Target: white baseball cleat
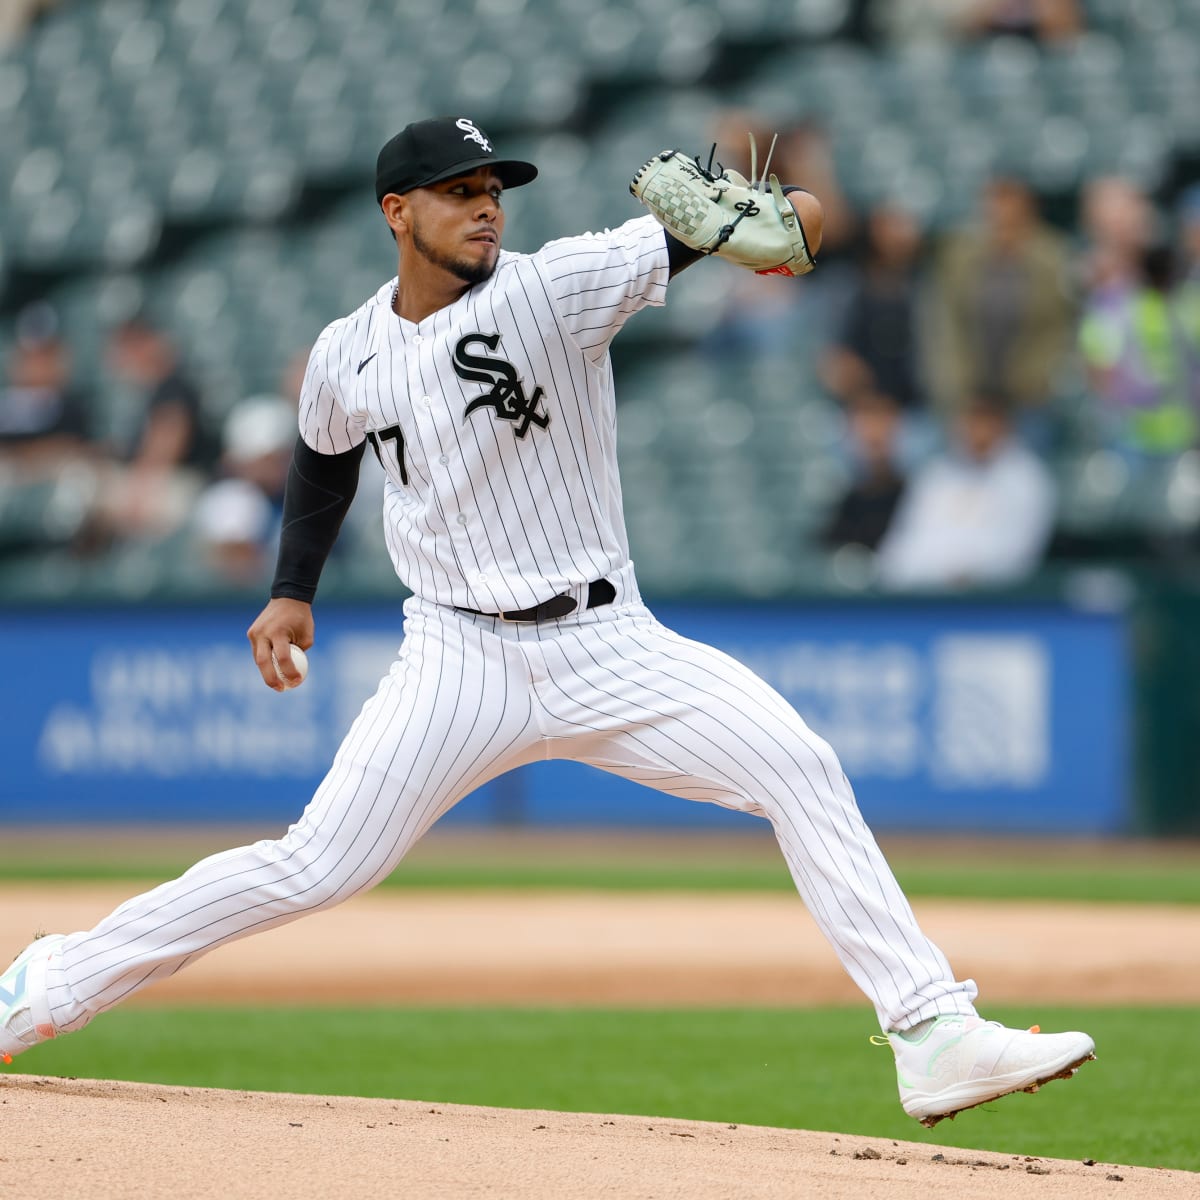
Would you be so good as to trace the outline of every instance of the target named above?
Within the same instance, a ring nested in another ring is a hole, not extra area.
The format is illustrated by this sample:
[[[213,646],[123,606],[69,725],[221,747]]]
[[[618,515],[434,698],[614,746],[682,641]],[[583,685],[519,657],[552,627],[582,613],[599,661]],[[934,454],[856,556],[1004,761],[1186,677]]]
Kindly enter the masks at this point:
[[[928,1128],[960,1112],[1017,1091],[1033,1092],[1051,1080],[1071,1077],[1082,1063],[1095,1058],[1093,1038],[1081,1032],[1042,1034],[1037,1027],[1019,1031],[974,1016],[948,1016],[937,1019],[922,1035],[912,1042],[896,1031],[887,1035],[895,1056],[900,1098],[905,1111]]]
[[[38,1043],[55,1038],[58,1034],[51,1022],[44,983],[47,963],[65,939],[65,935],[50,935],[37,938],[17,956],[0,977],[0,1063],[11,1064],[12,1058]]]

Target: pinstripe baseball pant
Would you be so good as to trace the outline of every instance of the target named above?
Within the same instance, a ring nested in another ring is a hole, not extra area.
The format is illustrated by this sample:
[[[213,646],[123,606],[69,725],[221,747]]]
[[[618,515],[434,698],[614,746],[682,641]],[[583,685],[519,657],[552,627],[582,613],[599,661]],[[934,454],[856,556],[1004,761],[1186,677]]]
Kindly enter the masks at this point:
[[[975,983],[955,980],[943,954],[924,935],[864,821],[835,755],[774,690],[734,659],[664,628],[638,599],[630,568],[618,574],[617,603],[540,625],[510,624],[410,598],[401,654],[353,724],[309,806],[285,836],[210,856],[178,878],[125,903],[90,931],[69,935],[47,976],[52,1019],[59,1032],[73,1031],[132,994],[223,944],[339,903],[381,882],[432,824],[462,797],[505,770],[546,758],[571,758],[684,798],[708,801],[770,820],[797,888],[851,977],[872,1001],[883,1029],[905,1028],[938,1014],[972,1013]]]

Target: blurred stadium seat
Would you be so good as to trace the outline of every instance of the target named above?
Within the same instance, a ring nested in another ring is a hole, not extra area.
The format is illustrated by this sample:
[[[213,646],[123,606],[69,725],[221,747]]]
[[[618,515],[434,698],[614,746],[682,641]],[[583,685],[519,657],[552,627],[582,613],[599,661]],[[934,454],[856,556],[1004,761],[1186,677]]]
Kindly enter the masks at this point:
[[[636,215],[627,180],[647,154],[669,143],[703,151],[718,111],[744,105],[781,124],[807,116],[825,124],[844,188],[857,209],[903,193],[937,231],[964,219],[990,170],[1016,171],[1048,195],[1070,194],[1090,174],[1119,170],[1153,189],[1180,158],[1200,151],[1200,3],[1088,0],[1088,33],[1057,49],[1006,36],[964,46],[863,44],[843,35],[854,6],[842,0],[412,0],[398,6],[381,0],[64,0],[0,53],[0,332],[7,341],[14,312],[33,293],[53,300],[71,329],[79,373],[101,380],[104,327],[136,294],[184,346],[215,421],[244,395],[277,388],[283,367],[333,318],[355,306],[391,272],[389,243],[369,188],[376,148],[405,121],[432,111],[469,110],[515,154],[540,163],[543,186],[513,196],[507,241],[514,249]],[[723,290],[697,275],[680,279],[668,308],[643,314],[623,336],[622,437],[628,522],[648,587],[689,588],[687,549],[702,538],[735,591],[787,589],[812,575],[811,539],[845,477],[837,449],[839,414],[803,363],[807,348],[797,341],[784,363],[700,359],[693,344],[719,321]],[[1100,449],[1080,443],[1062,456],[1063,522],[1092,530],[1121,519],[1180,530],[1199,523],[1195,462],[1177,466],[1142,495]],[[136,562],[121,568],[132,589],[158,574]],[[121,423],[116,411],[100,416],[101,429]]]

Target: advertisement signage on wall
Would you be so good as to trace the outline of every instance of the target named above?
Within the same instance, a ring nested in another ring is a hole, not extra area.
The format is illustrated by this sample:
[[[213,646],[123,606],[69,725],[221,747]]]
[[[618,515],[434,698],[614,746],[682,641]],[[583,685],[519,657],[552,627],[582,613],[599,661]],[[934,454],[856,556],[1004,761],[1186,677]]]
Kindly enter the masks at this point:
[[[783,694],[838,753],[869,822],[881,829],[1113,832],[1128,827],[1130,776],[1127,741],[1130,683],[1121,616],[1074,611],[1063,605],[880,605],[660,606],[658,616],[681,633],[712,643],[748,664]],[[263,687],[241,631],[253,615],[231,608],[18,612],[0,613],[0,648],[5,664],[0,821],[101,821],[294,820],[326,768],[345,730],[397,655],[400,618],[396,608],[329,606],[320,611],[308,683],[282,695]],[[520,820],[551,824],[716,825],[750,818],[669,797],[575,764],[550,762],[516,772],[464,801],[448,820]]]

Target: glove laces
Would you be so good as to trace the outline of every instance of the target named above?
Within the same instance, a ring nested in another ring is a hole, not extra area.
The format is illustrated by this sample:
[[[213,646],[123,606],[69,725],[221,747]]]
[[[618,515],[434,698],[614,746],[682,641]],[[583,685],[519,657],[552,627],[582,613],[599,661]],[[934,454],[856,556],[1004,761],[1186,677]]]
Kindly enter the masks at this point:
[[[737,226],[743,219],[758,215],[762,210],[752,198],[735,202],[734,207],[738,214],[733,221],[721,227],[712,248],[706,252],[710,255],[715,254],[732,236]],[[765,191],[770,165],[778,140],[778,134],[774,135],[764,164],[761,178],[757,172],[757,144],[753,132],[748,132],[750,151],[750,188],[755,191]],[[716,162],[718,174],[714,175],[712,170],[715,157],[716,145],[714,141],[706,167],[701,165],[698,155],[694,160],[697,168],[707,181],[714,183],[726,178],[723,164]]]

